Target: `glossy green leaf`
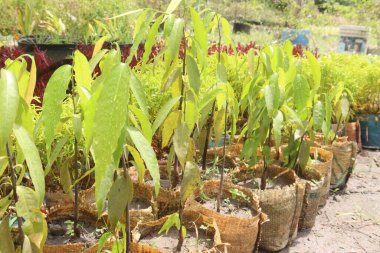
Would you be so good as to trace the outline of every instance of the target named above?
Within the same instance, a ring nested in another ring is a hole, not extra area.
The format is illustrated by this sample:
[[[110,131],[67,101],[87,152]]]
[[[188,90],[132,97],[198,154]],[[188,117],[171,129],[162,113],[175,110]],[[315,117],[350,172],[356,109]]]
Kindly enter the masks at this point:
[[[133,146],[127,145],[128,149],[132,156],[134,161],[132,161],[138,172],[138,181],[141,183],[143,183],[145,174],[145,170],[146,168],[144,162],[139,153]]]
[[[112,183],[113,171],[111,174],[113,159],[113,154],[118,147],[120,135],[125,126],[127,117],[129,97],[130,70],[128,65],[123,63],[118,63],[111,71],[104,81],[104,87],[102,90],[96,103],[93,125],[93,147],[95,163],[96,201],[99,214],[103,208],[104,201]]]
[[[181,184],[181,191],[180,196],[181,194],[181,201],[183,205],[186,202],[187,198],[193,194],[195,190],[199,185],[200,181],[200,173],[199,168],[197,164],[193,162],[186,162],[186,165],[185,165],[183,178]]]
[[[136,99],[138,106],[139,104],[140,109],[144,114],[148,119],[149,117],[149,113],[147,103],[145,98],[146,94],[145,95],[144,89],[140,81],[133,71],[132,73],[131,71],[131,78],[130,87],[133,94]]]
[[[0,90],[0,113],[1,117],[0,126],[0,149],[2,149],[8,141],[9,136],[11,133],[13,125],[16,119],[18,110],[19,102],[19,93],[16,79],[12,72],[5,69],[1,69]]]
[[[157,114],[157,116],[152,126],[152,129],[153,135],[157,130],[162,124],[167,117],[167,116],[175,105],[176,105],[180,98],[181,97],[175,97],[173,98],[172,98],[161,107]]]
[[[158,194],[160,185],[160,175],[158,163],[155,153],[153,149],[150,144],[144,137],[137,129],[132,127],[128,127],[127,130],[128,134],[134,145],[139,152],[146,165],[146,166],[149,171],[154,183],[156,196]]]
[[[142,61],[141,61],[143,65],[147,63],[151,54],[152,50],[152,48],[154,45],[156,41],[156,36],[158,32],[158,30],[164,17],[164,15],[160,15],[155,21],[148,33],[147,39],[146,39],[144,47],[144,52],[143,56]]]
[[[294,103],[297,110],[300,111],[304,110],[308,105],[310,96],[310,89],[309,85],[306,80],[302,75],[298,74],[297,74],[295,79],[293,83],[293,93]]]
[[[23,126],[15,125],[14,128],[14,132],[16,136],[17,141],[20,146],[23,153],[25,157],[28,168],[34,187],[38,197],[39,204],[41,205],[44,198],[45,192],[45,186],[44,173],[39,154],[38,150],[33,141]]]
[[[103,58],[108,52],[108,50],[106,49],[104,49],[100,51],[94,55],[93,56],[89,61],[90,69],[91,73],[93,73],[96,67]],[[95,53],[95,50],[94,51]]]
[[[67,96],[66,91],[71,80],[71,73],[72,69],[70,65],[63,65],[54,72],[47,85],[44,95],[44,102],[42,108],[42,122],[44,127],[44,131],[46,140],[46,145],[49,150],[54,139],[55,129],[60,120],[60,118],[62,111],[62,104],[64,100]]]
[[[114,182],[109,192],[108,197],[108,216],[110,224],[114,227],[124,213],[127,206],[132,200],[133,196],[133,184],[131,180],[129,174],[125,175],[119,175]]]

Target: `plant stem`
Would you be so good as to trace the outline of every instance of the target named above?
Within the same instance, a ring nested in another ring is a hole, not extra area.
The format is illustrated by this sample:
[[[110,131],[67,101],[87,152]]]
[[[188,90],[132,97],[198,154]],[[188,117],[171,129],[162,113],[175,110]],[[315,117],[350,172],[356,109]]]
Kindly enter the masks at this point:
[[[341,117],[343,116],[340,116],[337,123],[337,126],[334,137],[332,141],[333,142],[334,142],[337,136],[339,129],[341,121]]]
[[[202,170],[204,171],[206,170],[207,160],[207,154],[209,143],[210,136],[213,122],[214,110],[215,110],[216,100],[214,100],[211,111],[211,113],[207,121],[207,129],[205,143],[202,158]]]
[[[125,210],[126,216],[126,224],[125,222],[126,228],[126,236],[127,234],[126,243],[126,252],[129,253],[131,252],[130,246],[131,242],[131,235],[130,220],[129,205],[128,203]],[[126,156],[123,150],[122,160],[121,158],[124,175],[126,178],[127,176],[127,154]]]
[[[75,236],[80,239],[80,231],[78,228],[78,223],[79,203],[78,199],[79,191],[79,186],[76,182],[74,188],[74,223],[73,227]],[[74,178],[75,183],[79,177],[78,158],[78,141],[76,137],[76,135],[74,135],[74,174],[75,180]],[[73,90],[72,94],[72,98],[74,111],[74,116],[77,112],[77,109],[75,99],[75,93]]]
[[[183,227],[182,223],[183,219],[183,207],[182,203],[180,203],[179,212],[180,227],[179,232],[178,238],[177,251],[180,252],[183,244],[184,239],[183,236],[182,231]]]
[[[175,155],[174,162],[173,173],[173,177],[172,188],[176,188],[179,183],[179,163],[177,155]],[[184,92],[185,87],[182,76],[181,78],[181,94],[179,102],[178,110],[182,110],[183,106],[183,103],[185,103]],[[182,75],[183,77],[186,73],[186,61],[187,47],[186,38],[184,35],[184,56],[182,64]],[[185,35],[185,30],[183,30],[183,34]],[[184,110],[184,114],[185,116],[185,112]]]
[[[13,165],[12,158],[8,142],[6,145],[6,150],[8,158],[8,167],[11,173],[11,177],[13,194],[13,198],[15,203],[17,203],[18,199],[18,196],[16,191],[17,189],[17,182],[15,173]],[[21,217],[17,216],[17,211],[16,213],[18,224],[18,231],[19,233],[18,238],[17,242],[18,240],[19,245],[23,245],[24,235],[22,228],[22,226],[23,222]]]
[[[268,168],[269,164],[266,158],[265,159],[265,154],[263,154],[264,158],[264,164],[263,173],[261,179],[260,189],[263,190],[267,189],[266,188],[266,182],[268,174]],[[269,152],[271,152],[271,140],[272,124],[272,120],[270,123],[269,129],[269,133],[267,141],[266,142],[268,143],[266,143],[269,149]]]
[[[224,133],[223,148],[223,158],[222,167],[220,170],[220,179],[219,192],[217,198],[217,211],[219,214],[220,210],[221,203],[223,200],[223,186],[224,170],[225,166],[226,148],[227,131],[228,111],[228,102],[226,102],[225,119]]]

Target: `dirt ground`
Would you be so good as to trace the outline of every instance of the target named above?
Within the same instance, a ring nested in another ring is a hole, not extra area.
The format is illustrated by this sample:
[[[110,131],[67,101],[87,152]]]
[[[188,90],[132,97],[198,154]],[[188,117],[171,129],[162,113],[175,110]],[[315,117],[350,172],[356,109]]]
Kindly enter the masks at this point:
[[[280,251],[282,253],[363,253],[380,253],[380,151],[374,151],[364,150],[357,156],[356,166],[345,191],[340,193],[331,193],[326,206],[319,210],[315,226],[311,230],[299,232],[296,240],[291,243],[288,247]]]

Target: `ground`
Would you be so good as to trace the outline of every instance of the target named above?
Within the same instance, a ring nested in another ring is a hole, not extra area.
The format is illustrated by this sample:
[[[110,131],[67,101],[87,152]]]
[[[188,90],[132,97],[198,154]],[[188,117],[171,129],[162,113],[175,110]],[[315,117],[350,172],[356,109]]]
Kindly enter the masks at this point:
[[[298,237],[289,247],[279,252],[282,253],[356,253],[376,253],[380,252],[380,151],[372,151],[364,150],[358,155],[354,172],[351,177],[346,190],[340,193],[331,194],[325,207],[319,210],[315,226],[311,230],[298,233]]]

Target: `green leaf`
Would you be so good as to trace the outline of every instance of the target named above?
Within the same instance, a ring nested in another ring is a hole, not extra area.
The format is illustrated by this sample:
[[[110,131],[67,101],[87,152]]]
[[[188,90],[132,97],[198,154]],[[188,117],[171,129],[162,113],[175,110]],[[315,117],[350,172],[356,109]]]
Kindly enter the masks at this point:
[[[144,48],[144,52],[142,60],[142,63],[143,65],[147,63],[151,54],[152,50],[152,48],[154,45],[156,41],[156,36],[158,32],[158,30],[164,17],[164,15],[160,15],[156,20],[150,29],[146,40]]]
[[[189,79],[190,86],[193,88],[194,91],[198,96],[200,87],[201,84],[200,75],[197,64],[193,57],[189,55],[187,55],[186,60],[187,62],[186,67]]]
[[[281,143],[281,133],[283,126],[283,115],[281,111],[277,111],[276,115],[273,120],[273,129],[274,137],[277,149],[279,147]]]
[[[314,106],[313,111],[313,125],[314,131],[320,130],[322,127],[322,126],[324,119],[324,107],[322,102],[321,101],[317,101]]]
[[[16,79],[12,72],[5,69],[1,69],[0,90],[0,113],[1,117],[0,126],[0,149],[4,148],[5,145],[8,141],[9,136],[12,130],[13,125],[16,119],[18,110],[19,102],[19,93]]]
[[[147,103],[145,98],[146,94],[145,94],[143,86],[142,86],[140,81],[133,71],[132,73],[131,71],[131,80],[130,87],[133,94],[139,106],[141,111],[144,113],[147,118],[149,118],[149,115]]]
[[[172,213],[167,219],[159,231],[158,234],[160,234],[165,231],[165,234],[168,234],[168,232],[174,225],[179,231],[180,227],[180,223],[179,214],[177,213]]]
[[[134,165],[136,168],[138,172],[138,179],[140,183],[143,183],[145,174],[145,166],[144,161],[141,157],[138,151],[133,146],[127,145],[128,149],[132,156],[134,160]]]
[[[347,118],[349,114],[350,104],[349,99],[348,101],[347,97],[342,97],[340,101],[340,106],[342,115],[342,119],[346,119]]]
[[[187,161],[185,166],[183,178],[181,184],[181,193],[180,191],[182,205],[186,202],[187,198],[193,194],[195,190],[199,185],[200,181],[200,173],[198,165],[196,163]]]
[[[219,83],[225,83],[229,82],[227,80],[227,73],[225,65],[222,63],[218,63],[217,66],[217,79]]]
[[[158,163],[155,153],[153,149],[149,143],[139,131],[135,128],[131,127],[127,127],[127,131],[129,136],[136,148],[139,152],[147,167],[153,180],[156,195],[158,194],[160,185],[160,175]]]
[[[86,57],[78,50],[76,50],[74,54],[74,67],[73,65],[75,80],[77,84],[78,85],[84,87],[88,90],[90,90],[92,81],[91,68],[89,63]]]
[[[180,97],[176,97],[172,98],[166,103],[161,107],[157,114],[157,116],[152,126],[152,130],[153,134],[154,134],[164,121],[176,103],[179,101]]]
[[[67,97],[66,92],[71,79],[71,71],[72,69],[70,65],[63,65],[54,72],[47,85],[44,95],[44,102],[42,108],[42,119],[46,141],[46,145],[49,149],[54,139],[55,129],[60,120],[60,118],[62,111],[62,104],[65,98]]]
[[[171,1],[167,8],[165,12],[166,14],[170,14],[174,12],[182,1],[183,0],[171,0]]]
[[[307,51],[305,53],[308,59],[308,61],[312,71],[312,75],[314,83],[314,87],[313,87],[316,91],[319,88],[321,80],[321,69],[317,59],[315,57],[311,52]]]
[[[7,210],[10,204],[12,203],[13,192],[12,190],[9,194],[0,199],[0,217],[3,217],[4,214]],[[1,242],[1,237],[0,240]]]
[[[96,55],[98,55],[99,52],[101,52],[104,42],[108,39],[108,36],[104,36],[102,37],[96,42],[93,53],[91,59],[92,57],[91,61]]]
[[[310,155],[310,148],[307,142],[303,141],[302,142],[300,146],[299,157],[298,156],[299,162],[299,166],[300,164],[301,169],[305,169],[309,159]]]
[[[309,85],[306,80],[302,75],[298,74],[297,74],[295,79],[293,83],[293,91],[294,103],[296,108],[299,112],[304,111],[307,106],[308,106],[310,97],[310,89]],[[305,117],[300,117],[303,118]]]
[[[66,161],[65,163],[61,165],[59,169],[60,171],[60,182],[65,193],[69,195],[72,198],[70,199],[74,199],[73,193],[71,187],[72,184],[71,177],[69,169],[72,165],[70,161]]]
[[[174,129],[176,129],[182,117],[182,113],[179,111],[172,111],[166,119],[163,124],[162,131],[162,148],[166,147],[169,144],[171,136],[173,135]]]
[[[125,211],[128,204],[132,201],[133,195],[133,184],[128,174],[120,176],[119,174],[114,182],[109,192],[108,197],[108,206],[109,222],[113,228],[117,223]]]
[[[113,155],[119,144],[119,138],[126,123],[128,110],[129,96],[130,70],[128,65],[123,63],[118,63],[111,71],[109,75],[107,75],[104,81],[104,87],[101,92],[97,101],[95,111],[93,126],[93,147],[95,163],[96,201],[99,215],[103,208],[104,200],[112,184],[113,170],[111,164],[114,164]]]
[[[13,253],[16,251],[15,250],[11,233],[9,226],[9,216],[7,216],[3,218],[0,225],[0,243],[1,247],[0,252],[5,253]]]
[[[96,67],[106,54],[107,52],[108,54],[108,50],[106,49],[104,49],[94,55],[93,56],[90,60],[89,62],[91,74],[95,69]]]
[[[214,123],[215,141],[215,145],[218,146],[219,146],[220,138],[224,132],[225,124],[225,108],[223,108],[216,113]]]
[[[180,163],[183,168],[185,165],[189,143],[189,136],[190,134],[186,123],[182,123],[178,125],[178,127],[174,130],[173,141],[174,149]]]
[[[166,80],[163,84],[161,88],[161,92],[164,92],[168,90],[173,84],[174,83],[181,78],[182,78],[182,71],[180,67],[176,68],[175,69]]]
[[[180,18],[176,18],[178,19],[175,19],[174,24],[169,37],[166,42],[168,47],[168,49],[165,53],[165,62],[166,70],[174,60],[175,63],[176,62],[178,61],[178,57],[180,44],[183,36],[184,31],[183,30],[184,24],[184,20]]]
[[[139,23],[135,26],[135,32],[134,41],[132,46],[130,50],[130,53],[125,63],[129,65],[136,53],[139,46],[142,41],[146,36],[146,34],[149,30],[150,26],[152,20],[156,13],[147,9],[147,13],[145,13],[145,11],[139,16],[138,20],[139,22],[141,17],[141,25],[138,25]]]
[[[25,157],[26,161],[33,184],[38,197],[39,205],[41,205],[44,198],[45,192],[45,187],[44,172],[42,167],[41,160],[39,155],[38,150],[33,141],[27,132],[24,128],[18,125],[14,125],[14,132],[16,136],[17,141],[20,146],[23,153]]]
[[[103,234],[100,238],[98,242],[97,253],[101,253],[104,246],[107,241],[112,235],[112,233],[111,232],[107,232]]]
[[[140,124],[142,132],[147,140],[151,143],[153,135],[152,131],[152,127],[150,122],[146,115],[139,109],[134,106],[129,106],[130,111],[136,116]]]
[[[271,87],[269,85],[265,85],[264,90],[265,99],[267,111],[268,111],[268,116],[271,117],[272,117],[274,109],[274,96]]]
[[[17,215],[26,219],[29,219],[35,217],[35,213],[33,212],[39,212],[41,205],[39,201],[38,202],[38,197],[35,191],[34,191],[30,188],[23,186],[17,186],[17,190],[18,200],[16,204]]]
[[[201,18],[197,12],[192,8],[190,6],[190,12],[193,24],[195,38],[198,42],[200,46],[202,52],[201,53],[199,49],[198,52],[198,59],[202,62],[206,63],[206,60],[201,60],[206,58],[208,54],[208,39],[207,32]]]

